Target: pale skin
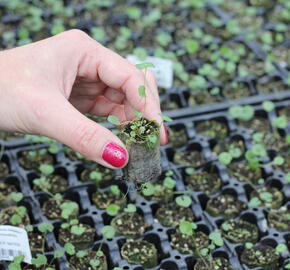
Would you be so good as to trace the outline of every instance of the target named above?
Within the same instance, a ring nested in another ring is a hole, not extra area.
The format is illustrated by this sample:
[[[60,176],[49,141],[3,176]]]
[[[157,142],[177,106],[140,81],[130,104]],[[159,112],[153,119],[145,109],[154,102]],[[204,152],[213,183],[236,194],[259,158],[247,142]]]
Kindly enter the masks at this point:
[[[113,143],[125,148],[120,139],[107,129],[84,116],[86,112],[101,116],[116,115],[122,122],[136,118],[132,112],[133,109],[144,112],[145,117],[162,123],[159,99],[156,83],[153,74],[147,71],[146,77],[148,86],[146,101],[138,95],[138,87],[144,84],[144,73],[119,55],[104,47],[80,30],[71,30],[50,38],[14,49],[0,52],[0,129],[2,130],[44,135],[55,139],[69,146],[87,157],[104,166],[115,169],[101,157],[105,146],[109,143]],[[165,130],[161,127],[160,136],[161,144],[165,144],[167,139]]]

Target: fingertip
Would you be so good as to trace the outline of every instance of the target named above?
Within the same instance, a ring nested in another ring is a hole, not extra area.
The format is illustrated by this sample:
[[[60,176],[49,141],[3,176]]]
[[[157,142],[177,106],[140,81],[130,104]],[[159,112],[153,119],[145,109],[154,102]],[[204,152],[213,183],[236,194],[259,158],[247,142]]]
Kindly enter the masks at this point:
[[[129,156],[127,151],[123,145],[122,146],[118,143],[112,142],[108,142],[108,143],[104,145],[102,152],[102,158],[103,162],[102,162],[104,166],[114,169],[119,169],[125,167],[128,162],[128,158]]]

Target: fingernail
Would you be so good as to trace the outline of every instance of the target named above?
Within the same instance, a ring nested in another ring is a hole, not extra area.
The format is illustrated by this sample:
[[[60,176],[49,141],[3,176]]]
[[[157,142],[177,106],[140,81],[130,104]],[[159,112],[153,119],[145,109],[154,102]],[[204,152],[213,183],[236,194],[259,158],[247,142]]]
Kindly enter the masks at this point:
[[[168,138],[169,140],[168,136],[168,132],[166,126],[163,124],[165,135],[165,144],[168,144]]]
[[[122,147],[114,143],[110,143],[106,145],[103,151],[102,157],[103,159],[104,160],[111,165],[118,168],[123,166],[126,162],[127,158],[127,154],[126,150]]]

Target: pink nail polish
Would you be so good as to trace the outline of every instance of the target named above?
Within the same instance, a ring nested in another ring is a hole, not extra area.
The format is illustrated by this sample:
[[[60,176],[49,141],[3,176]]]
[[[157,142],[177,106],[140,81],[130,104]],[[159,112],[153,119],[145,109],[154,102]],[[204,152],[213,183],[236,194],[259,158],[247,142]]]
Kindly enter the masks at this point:
[[[166,126],[163,124],[164,129],[165,133],[165,144],[168,144],[169,137],[168,136],[168,132]]]
[[[106,145],[103,151],[102,157],[103,159],[104,160],[111,165],[118,168],[123,166],[126,162],[127,158],[127,154],[126,150],[122,147],[114,143],[110,143]]]

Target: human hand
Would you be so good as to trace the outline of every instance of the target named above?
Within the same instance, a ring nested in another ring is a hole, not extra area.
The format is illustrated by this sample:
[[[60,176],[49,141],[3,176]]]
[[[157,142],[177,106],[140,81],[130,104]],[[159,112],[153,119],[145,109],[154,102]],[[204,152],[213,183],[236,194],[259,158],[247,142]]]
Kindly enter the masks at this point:
[[[44,135],[55,139],[71,147],[82,154],[102,165],[113,169],[125,166],[128,160],[128,154],[119,138],[102,126],[82,115],[87,112],[101,116],[116,115],[122,121],[134,119],[133,109],[143,112],[146,118],[155,120],[161,123],[159,97],[153,74],[147,71],[147,95],[146,100],[139,97],[137,90],[139,86],[144,84],[144,74],[125,59],[101,45],[80,30],[70,30],[56,36],[18,48],[0,52],[0,129],[5,130]],[[166,144],[168,139],[165,126],[161,130],[160,138],[161,144]]]

